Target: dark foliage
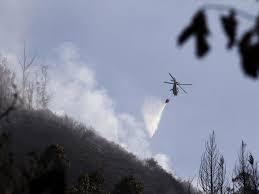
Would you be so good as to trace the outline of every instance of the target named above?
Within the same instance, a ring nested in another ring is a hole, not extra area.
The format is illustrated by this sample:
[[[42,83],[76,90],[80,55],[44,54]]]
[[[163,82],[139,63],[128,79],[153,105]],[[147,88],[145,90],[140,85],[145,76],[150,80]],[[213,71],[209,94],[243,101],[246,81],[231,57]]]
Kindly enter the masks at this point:
[[[103,174],[98,171],[95,171],[89,175],[87,174],[82,175],[78,178],[78,182],[73,186],[72,187],[68,192],[72,194],[104,194],[106,193],[103,188],[104,179]]]
[[[227,38],[227,48],[230,49],[237,45],[240,57],[240,59],[242,68],[245,74],[252,78],[258,78],[259,60],[259,19],[257,19],[255,26],[251,29],[246,31],[238,41],[237,38],[237,31],[238,21],[236,17],[237,11],[234,9],[229,9],[229,16],[221,16],[220,21],[222,25],[223,30]],[[206,19],[205,11],[198,10],[195,14],[191,21],[191,24],[186,27],[180,34],[178,38],[178,44],[181,45],[185,43],[191,36],[194,36],[196,40],[195,45],[196,43],[196,50],[195,52],[197,57],[200,58],[204,56],[208,53],[209,49],[210,48],[206,38],[209,34],[209,30],[207,26]]]
[[[29,184],[30,192],[31,194],[36,193],[43,193],[47,191],[52,194],[59,194],[64,193],[66,185],[65,182],[65,171],[68,166],[68,161],[66,158],[65,154],[64,149],[62,146],[58,145],[52,145],[48,147],[47,147],[45,151],[39,156],[38,155],[34,153],[30,153],[30,157],[32,157],[32,158],[30,166],[35,166],[34,172],[32,175],[29,171]]]
[[[10,142],[9,136],[5,133],[2,133],[0,136],[0,182],[0,193],[4,193],[8,190],[12,190],[13,188],[14,182],[13,175],[14,177],[13,159],[12,154],[9,150],[9,146]]]
[[[144,188],[143,194],[166,194],[170,193],[175,194],[182,194],[189,193],[185,183],[176,179],[170,174],[164,171],[155,160],[151,159],[150,162],[141,161],[137,157],[121,148],[121,147],[102,138],[81,124],[67,117],[58,117],[49,111],[20,110],[18,109],[10,115],[11,123],[3,122],[0,123],[0,132],[10,131],[12,135],[8,150],[5,151],[6,161],[14,161],[14,165],[9,163],[10,167],[6,168],[11,176],[13,181],[10,183],[10,187],[2,183],[6,178],[0,178],[0,187],[8,190],[10,194],[47,193],[61,193],[65,188],[66,193],[79,193],[87,190],[91,192],[106,194],[115,190],[114,188],[125,176],[132,175],[135,180],[140,180]],[[194,189],[191,193],[198,193]],[[98,169],[103,170],[95,172]],[[81,174],[82,176],[78,179]]]
[[[0,151],[0,193],[19,193],[38,194],[42,193],[55,194],[63,194],[66,188],[65,181],[65,168],[63,164],[64,152],[62,154],[60,151],[61,146],[57,145],[52,145],[47,148],[43,153],[39,155],[34,152],[29,153],[29,154],[23,165],[19,165],[18,163],[13,160],[13,154],[10,149],[10,138],[7,134],[3,133],[1,136],[0,142],[1,146]],[[59,156],[62,155],[62,157]]]
[[[235,185],[235,190],[237,193],[248,194],[258,194],[259,192],[259,174],[257,168],[258,165],[254,158],[252,154],[248,154],[246,150],[246,144],[242,141],[240,152],[238,158],[238,162],[235,168],[234,175],[233,179],[232,180]]]
[[[10,122],[9,120],[9,116],[12,111],[14,111],[18,100],[18,94],[17,90],[16,85],[12,84],[12,86],[15,91],[13,94],[11,103],[6,109],[5,111],[0,114],[0,121],[5,118],[6,118],[8,122]]]
[[[259,43],[258,38],[259,38],[257,30],[253,29],[246,32],[240,41],[238,46],[239,48],[239,52],[241,59],[242,66],[245,73],[249,76],[255,78],[257,78],[258,74],[259,64],[259,59],[258,55],[259,51]],[[257,39],[255,43],[253,43],[253,37],[256,37]]]
[[[237,22],[235,10],[231,10],[228,16],[221,16],[221,21],[223,29],[226,35],[228,40],[227,47],[229,49],[231,49],[234,45],[236,41],[236,36],[237,26],[238,22]]]
[[[207,36],[209,35],[209,31],[207,26],[206,17],[206,16],[203,10],[199,10],[194,16],[190,24],[183,30],[178,38],[178,44],[181,45],[185,43],[191,36],[194,36],[196,44],[196,53],[197,57],[201,57],[205,56],[208,51],[209,51],[210,47],[207,40]]]
[[[122,178],[120,182],[119,183],[115,185],[115,188],[112,194],[143,194],[144,190],[143,184],[140,182],[136,181],[136,179],[132,176],[127,176],[123,178]]]

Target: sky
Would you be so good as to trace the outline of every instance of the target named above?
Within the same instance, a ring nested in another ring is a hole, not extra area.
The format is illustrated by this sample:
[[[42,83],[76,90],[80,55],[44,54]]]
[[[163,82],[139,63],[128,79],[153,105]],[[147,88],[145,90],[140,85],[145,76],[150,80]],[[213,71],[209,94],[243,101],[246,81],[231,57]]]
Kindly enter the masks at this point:
[[[202,60],[198,60],[194,55],[194,48],[192,40],[181,48],[177,46],[176,39],[183,28],[187,25],[195,11],[205,3],[221,3],[234,6],[255,15],[259,8],[259,4],[251,0],[219,0],[215,1],[193,0],[178,1],[174,0],[76,0],[72,1],[68,0],[1,0],[0,13],[0,52],[8,57],[11,64],[17,63],[17,56],[22,53],[24,41],[31,55],[38,54],[37,62],[48,65],[50,73],[50,87],[53,97],[50,108],[58,114],[66,113],[92,127],[101,135],[111,141],[117,142],[126,149],[136,154],[141,158],[155,157],[164,168],[172,172],[179,177],[186,178],[197,176],[205,141],[214,129],[220,152],[224,155],[230,176],[237,159],[237,154],[242,140],[246,141],[249,150],[259,157],[258,143],[259,131],[258,115],[259,107],[257,100],[259,96],[258,81],[249,78],[244,75],[239,64],[239,57],[236,50],[226,52],[225,45],[226,41],[217,18],[223,13],[212,11],[208,13],[211,32],[209,40],[212,46],[212,51]],[[145,125],[143,111],[144,107],[163,101],[168,97],[170,88],[162,82],[169,80],[169,71],[180,81],[194,84],[187,88],[188,94],[181,94],[171,100],[164,110],[157,130],[151,139]],[[242,20],[241,28],[253,25],[251,21]]]

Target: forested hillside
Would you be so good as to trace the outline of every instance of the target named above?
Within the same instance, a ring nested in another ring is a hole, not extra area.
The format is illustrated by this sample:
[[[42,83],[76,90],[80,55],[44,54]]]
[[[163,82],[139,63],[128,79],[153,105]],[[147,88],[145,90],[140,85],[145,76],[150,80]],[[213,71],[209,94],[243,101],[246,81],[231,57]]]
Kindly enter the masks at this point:
[[[152,159],[142,161],[137,158],[133,154],[129,153],[118,145],[114,144],[95,134],[94,130],[88,129],[81,124],[74,121],[65,116],[59,117],[46,110],[42,111],[30,110],[18,110],[12,112],[8,117],[9,122],[3,120],[1,123],[1,133],[9,134],[10,142],[10,149],[13,153],[15,163],[20,167],[26,159],[26,155],[30,152],[39,153],[43,152],[48,146],[57,144],[64,147],[66,158],[69,162],[69,167],[66,169],[67,173],[66,177],[68,187],[74,184],[79,176],[86,173],[98,172],[103,175],[104,181],[103,187],[107,191],[112,191],[115,184],[119,182],[121,178],[128,176],[133,176],[138,182],[143,183],[144,189],[144,193],[167,193],[178,194],[187,193],[187,187],[182,183],[166,172]]]

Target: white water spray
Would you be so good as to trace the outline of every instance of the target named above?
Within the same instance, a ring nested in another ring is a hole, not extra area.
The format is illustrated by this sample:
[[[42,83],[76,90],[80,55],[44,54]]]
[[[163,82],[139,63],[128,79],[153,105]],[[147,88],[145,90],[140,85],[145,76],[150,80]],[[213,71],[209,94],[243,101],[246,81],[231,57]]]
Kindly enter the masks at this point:
[[[165,103],[159,99],[153,97],[145,100],[142,111],[146,128],[151,138],[153,136],[157,129],[162,116],[163,111],[166,105],[166,103]]]

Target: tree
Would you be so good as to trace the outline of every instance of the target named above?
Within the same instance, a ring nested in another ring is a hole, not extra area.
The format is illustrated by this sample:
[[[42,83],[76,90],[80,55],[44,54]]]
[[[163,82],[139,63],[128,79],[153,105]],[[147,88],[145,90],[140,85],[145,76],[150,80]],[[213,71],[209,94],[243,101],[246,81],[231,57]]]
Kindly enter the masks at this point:
[[[154,158],[150,158],[145,160],[145,165],[151,169],[154,169],[161,168],[158,163]]]
[[[226,167],[225,163],[224,158],[225,157],[221,156],[219,162],[219,184],[218,182],[219,186],[219,192],[220,194],[224,194],[226,192],[226,188],[227,188],[225,183],[226,181]]]
[[[215,194],[222,189],[223,191],[223,187],[225,179],[225,173],[226,173],[225,169],[224,160],[223,156],[220,156],[215,139],[215,135],[214,130],[213,132],[210,136],[208,141],[206,141],[205,146],[205,150],[201,158],[201,162],[199,172],[199,183],[204,192],[210,194]]]
[[[6,109],[9,105],[13,96],[13,87],[15,76],[13,72],[8,68],[8,62],[6,57],[4,57],[0,56],[0,111],[2,111]]]
[[[26,108],[30,109],[34,108],[47,109],[50,100],[50,96],[48,90],[48,66],[44,65],[40,65],[38,69],[34,69],[32,68],[36,66],[35,61],[37,57],[34,55],[30,58],[28,58],[28,56],[26,52],[26,46],[24,43],[23,55],[19,60],[19,64],[21,68],[21,95],[24,102]],[[35,77],[33,77],[32,71],[33,69],[35,73]]]
[[[31,69],[34,64],[36,57],[36,55],[35,55],[29,59],[26,53],[26,46],[24,42],[23,54],[22,58],[19,58],[19,64],[21,68],[22,78],[21,91],[22,99],[25,100],[26,100],[26,92],[28,85],[29,74]]]
[[[27,156],[29,157],[23,157],[23,162],[21,163],[14,160],[17,158],[12,151],[11,141],[9,133],[4,132],[0,134],[0,193],[10,193],[38,194],[42,193],[49,194],[64,194],[64,192],[66,187],[65,176],[66,167],[67,169],[69,162],[67,159],[63,146],[57,145],[51,145],[45,149],[42,153],[30,152]]]
[[[258,162],[254,160],[254,158],[252,154],[250,153],[249,157],[250,171],[251,176],[252,190],[254,194],[255,194],[259,193],[258,190],[259,192],[259,179],[258,166]]]
[[[27,86],[26,93],[26,97],[28,105],[28,109],[32,109],[33,107],[33,102],[34,98],[32,97],[34,97],[35,85],[33,81],[29,80]]]
[[[246,145],[242,140],[240,151],[238,158],[238,163],[235,168],[234,173],[234,178],[231,180],[235,183],[237,183],[238,191],[242,192],[244,194],[248,193],[250,189],[249,182],[249,177],[250,175],[248,171],[248,156],[246,152]]]
[[[36,100],[37,108],[46,109],[48,106],[50,100],[50,96],[48,92],[48,66],[44,65],[42,65],[40,70],[40,74],[38,78],[37,77],[36,88],[36,94],[37,98]]]
[[[69,166],[69,162],[66,156],[63,146],[57,144],[55,145],[51,145],[46,148],[40,155],[34,152],[30,152],[28,156],[30,157],[30,161],[25,169],[23,173],[27,179],[29,191],[30,194],[39,193],[60,194],[64,194],[66,186],[65,178],[66,170]]]
[[[103,186],[104,180],[103,174],[98,171],[95,171],[89,175],[88,173],[81,175],[78,179],[78,181],[68,192],[72,194],[103,194],[108,193],[103,190]]]
[[[115,185],[115,190],[114,188],[113,194],[143,194],[144,190],[143,184],[140,182],[136,181],[136,179],[132,176],[127,176],[123,178],[119,181],[119,183]]]
[[[190,179],[189,179],[185,182],[186,184],[186,189],[188,194],[191,194],[193,189],[192,185],[193,179],[194,181],[195,176],[193,177]]]
[[[13,84],[12,86],[15,91],[14,92],[12,95],[11,101],[9,105],[8,101],[10,100],[9,98],[7,102],[6,103],[8,104],[8,108],[7,106],[6,108],[2,113],[1,111],[0,117],[0,121],[5,118],[6,118],[9,123],[9,114],[14,110],[15,110],[17,104],[18,98],[18,93],[16,87],[17,86]]]
[[[0,135],[0,193],[5,193],[8,191],[12,191],[13,189],[14,182],[13,178],[14,174],[13,160],[12,155],[10,151],[10,139],[8,135],[9,134],[3,133],[1,134]]]
[[[240,152],[238,158],[238,163],[235,168],[234,171],[234,178],[231,180],[236,184],[236,188],[237,192],[245,194],[249,193],[250,194],[254,194],[258,193],[259,177],[257,169],[257,162],[254,161],[254,158],[251,153],[249,155],[246,150],[246,145],[242,140]]]

